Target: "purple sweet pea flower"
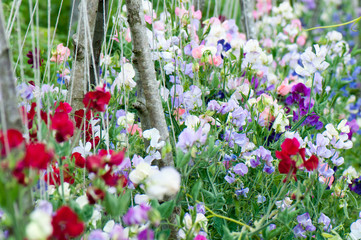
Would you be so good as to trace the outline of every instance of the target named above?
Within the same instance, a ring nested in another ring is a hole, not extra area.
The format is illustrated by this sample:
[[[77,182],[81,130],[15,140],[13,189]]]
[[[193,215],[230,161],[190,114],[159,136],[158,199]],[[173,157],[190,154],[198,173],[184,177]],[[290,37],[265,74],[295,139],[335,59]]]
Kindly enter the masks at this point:
[[[199,213],[205,214],[206,210],[205,212],[205,207],[204,203],[198,203],[196,206],[196,212]]]
[[[239,163],[233,167],[233,171],[237,174],[243,176],[248,173],[248,167],[243,163]]]
[[[325,215],[326,214],[321,213],[320,218],[319,216],[318,222],[319,224],[323,224],[324,225],[323,229],[325,230],[323,231],[327,231],[329,232],[331,230],[332,226],[330,225],[331,221],[330,218]]]
[[[152,207],[142,204],[140,205],[138,205],[129,209],[127,213],[123,216],[123,220],[125,224],[129,225],[140,224],[146,222],[148,219],[148,213],[151,208]]]
[[[237,127],[241,127],[245,125],[246,124],[246,120],[249,115],[248,111],[242,108],[243,107],[239,107],[233,111],[232,114],[232,123],[236,125]]]
[[[138,234],[138,237],[137,235],[138,240],[153,240],[154,238],[154,234],[153,230],[149,229],[146,229],[142,231]]]
[[[298,224],[297,226],[293,228],[293,230],[295,237],[299,237],[306,238],[307,236],[305,234],[306,231],[305,231],[301,225],[302,224]]]
[[[173,107],[178,108],[183,102],[183,87],[180,85],[173,85],[173,86],[170,91],[171,101],[172,106],[175,106]]]
[[[260,166],[260,160],[259,159],[261,158],[257,157],[256,158],[252,158],[250,161],[250,163],[252,168],[256,168],[259,164]]]
[[[247,198],[247,195],[249,191],[249,190],[248,186],[247,188],[243,188],[239,190],[236,190],[235,193],[237,196],[243,195],[243,197]]]
[[[187,111],[192,110],[196,107],[198,107],[202,106],[202,92],[200,88],[194,85],[192,85],[191,87],[190,85],[190,90],[184,93],[183,96],[183,101],[185,108]]]
[[[221,107],[220,106],[216,100],[212,100],[208,102],[208,105],[207,110],[212,111],[219,111]]]
[[[225,179],[229,184],[233,184],[231,183],[235,182],[235,175],[233,173],[229,172],[228,173],[225,177]]]
[[[275,170],[276,169],[272,166],[264,165],[263,171],[269,174],[273,173]]]
[[[304,213],[304,214],[297,216],[297,220],[299,223],[300,224],[308,231],[315,231],[316,229],[314,225],[312,223],[312,219],[311,221],[309,213]]]
[[[358,194],[359,195],[361,195],[361,177],[355,179],[353,179],[351,184],[349,184],[349,186],[350,190]]]

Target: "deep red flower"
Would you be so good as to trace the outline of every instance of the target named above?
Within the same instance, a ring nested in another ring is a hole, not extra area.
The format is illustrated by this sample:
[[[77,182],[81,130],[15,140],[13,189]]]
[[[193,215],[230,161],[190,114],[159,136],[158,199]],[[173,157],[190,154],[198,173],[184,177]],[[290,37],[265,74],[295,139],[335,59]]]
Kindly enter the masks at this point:
[[[86,123],[84,124],[88,124],[89,120],[90,122],[91,116],[91,112],[90,110],[85,113],[86,112],[82,109],[75,111],[74,114],[74,119],[76,123],[76,127],[79,128],[80,128],[85,114],[86,119]],[[83,124],[82,129],[84,129],[84,126]],[[87,128],[87,127],[85,128],[86,130]]]
[[[85,228],[84,223],[80,221],[76,213],[70,208],[66,206],[62,206],[64,207],[59,208],[55,214],[52,219],[52,223],[53,231],[52,235],[50,239],[66,240],[71,238],[75,238],[79,236],[83,233]]]
[[[18,183],[23,185],[26,186],[27,184],[26,176],[24,172],[25,165],[24,161],[18,161],[14,170],[12,171],[12,175],[17,179]]]
[[[86,159],[86,167],[89,172],[93,172],[95,173],[100,169],[104,168],[105,164],[105,163],[102,157],[95,155],[91,155],[93,156],[88,156]]]
[[[25,166],[38,169],[46,169],[48,164],[52,159],[54,155],[54,154],[51,150],[47,150],[45,144],[41,143],[31,143],[26,147],[26,151],[25,156],[23,160],[25,164]]]
[[[49,172],[44,175],[44,181],[48,183],[49,181],[49,185],[60,185],[61,183],[60,169],[54,165],[52,167],[52,171]],[[74,176],[70,174],[67,163],[66,165],[65,163],[63,174],[64,182],[66,182],[70,184],[73,184],[75,181]],[[49,180],[48,178],[49,175]]]
[[[33,125],[33,121],[36,113],[35,109],[36,105],[36,102],[34,102],[31,104],[31,108],[30,110],[27,114],[28,124],[28,128],[31,129]]]
[[[82,157],[82,155],[78,152],[74,152],[71,157],[71,159],[74,159],[75,161],[75,165],[81,168],[84,168],[85,166],[85,162],[86,162],[84,157]]]
[[[305,154],[305,148],[299,149],[300,144],[296,138],[292,139],[288,138],[282,143],[281,147],[282,151],[276,151],[276,157],[281,160],[279,163],[279,172],[283,174],[288,174],[292,169],[292,174],[295,176],[297,172],[298,168],[303,166],[309,171],[315,170],[318,166],[319,162],[317,156],[313,155],[306,161]],[[300,156],[301,160],[297,160]]]
[[[41,58],[40,53],[40,49],[39,51],[36,47],[35,49],[35,53],[34,53],[31,51],[28,52],[26,56],[30,59],[26,62],[30,65],[31,65],[31,68],[35,68],[34,67],[37,69],[41,66],[44,60]]]
[[[105,192],[101,189],[92,187],[89,187],[87,190],[86,194],[89,202],[90,204],[94,204],[98,202],[99,200],[103,200],[105,196]]]
[[[15,129],[8,129],[5,135],[1,130],[0,133],[1,156],[6,154],[6,145],[8,145],[9,149],[10,150],[19,146],[25,141],[21,132]]]
[[[125,154],[125,150],[124,150],[120,152],[115,154],[112,154],[110,159],[108,163],[109,166],[115,166],[113,165],[117,166],[121,164],[123,162]]]
[[[67,113],[63,112],[56,112],[51,118],[52,122],[51,127],[51,129],[56,130],[56,134],[55,139],[56,137],[57,142],[63,142],[68,140],[74,133],[74,124],[70,119]]]
[[[118,185],[118,181],[121,180],[121,177],[117,175],[111,173],[111,169],[109,170],[103,175],[102,176],[103,181],[104,179],[105,184],[111,187],[114,187]]]
[[[83,103],[86,108],[93,109],[97,111],[104,112],[105,110],[105,105],[107,105],[109,103],[111,96],[110,92],[106,92],[105,89],[105,85],[103,88],[99,87],[94,91],[89,92],[85,94],[83,101]]]
[[[72,110],[72,108],[69,103],[65,102],[59,102],[59,105],[56,101],[54,105],[56,107],[57,107],[55,111],[55,112],[59,112],[70,113]]]

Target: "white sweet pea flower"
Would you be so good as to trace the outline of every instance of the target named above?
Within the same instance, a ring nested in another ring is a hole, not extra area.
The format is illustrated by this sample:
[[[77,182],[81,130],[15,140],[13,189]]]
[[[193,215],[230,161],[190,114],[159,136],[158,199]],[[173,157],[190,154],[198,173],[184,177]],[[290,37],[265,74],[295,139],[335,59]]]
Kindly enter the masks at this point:
[[[350,227],[351,231],[350,235],[349,235],[352,240],[357,240],[361,239],[361,219],[358,219],[358,220],[352,223]]]
[[[345,177],[346,177],[348,185],[349,184],[351,184],[353,179],[358,178],[359,174],[358,173],[354,167],[351,166],[349,167],[344,171],[342,175]]]
[[[149,176],[152,170],[151,165],[145,162],[142,162],[138,164],[134,170],[130,172],[129,177],[129,178],[134,184],[138,184]]]
[[[77,203],[81,209],[86,205],[89,204],[88,197],[85,195],[83,195],[79,197],[74,201]]]
[[[64,181],[63,186],[61,185],[59,185],[58,190],[59,194],[62,195],[63,195],[63,189],[64,191],[64,197],[65,199],[69,199],[70,195],[70,192],[71,190],[69,186],[70,186],[69,183],[65,182]]]
[[[337,140],[339,138],[339,134],[338,132],[332,124],[333,123],[330,123],[325,126],[326,130],[326,131],[323,132],[323,135],[327,137],[331,140],[334,136]]]
[[[30,222],[26,227],[26,233],[27,239],[32,240],[44,240],[48,238],[52,233],[53,232],[53,228],[51,223],[52,221],[52,217],[44,211],[40,210],[34,210],[30,215]]]
[[[122,116],[117,119],[117,123],[118,125],[123,127],[127,127],[127,125],[133,125],[133,124],[135,120],[135,114],[130,112],[128,112],[127,111],[126,116]]]
[[[286,115],[285,115],[283,110],[280,110],[273,124],[272,128],[275,129],[276,132],[283,132],[285,131],[285,127],[289,125],[289,121]]]
[[[329,63],[325,62],[325,58],[327,53],[327,47],[325,46],[321,46],[321,49],[318,44],[314,45],[314,46],[316,53],[313,53],[312,48],[308,47],[305,52],[301,55],[301,58],[303,66],[297,65],[295,70],[297,74],[301,75],[302,76],[308,77],[315,73],[317,71],[324,71],[329,65]]]
[[[337,129],[341,132],[345,133],[349,133],[350,131],[350,127],[345,125],[348,123],[347,122],[347,120],[345,119],[343,120],[338,124]]]
[[[114,220],[109,220],[105,225],[103,229],[103,231],[107,233],[111,233],[111,232],[113,229],[115,224]]]
[[[144,204],[148,204],[150,200],[148,196],[144,194],[136,194],[134,198],[134,202],[139,205]]]
[[[176,170],[172,167],[163,167],[159,172],[155,173],[148,178],[146,182],[146,193],[149,197],[154,199],[163,200],[165,195],[170,196],[177,194],[180,188],[181,179],[180,175],[177,170]]]
[[[165,142],[163,141],[159,141],[160,139],[160,135],[159,131],[155,128],[154,128],[147,130],[143,132],[143,137],[148,140],[150,140],[150,147],[157,149],[158,149],[162,148],[165,144]],[[148,153],[150,149],[148,147],[147,151]]]
[[[91,152],[91,144],[90,142],[86,142],[85,146],[82,141],[81,139],[79,142],[79,146],[74,148],[72,152],[73,153],[77,152],[81,154],[84,158],[88,156]]]
[[[327,33],[326,37],[329,41],[336,42],[341,41],[343,37],[341,33],[337,31],[332,31]]]
[[[196,130],[196,127],[199,126],[200,122],[200,120],[197,116],[193,115],[188,115],[185,121],[185,125],[189,128],[193,128],[191,129]]]
[[[113,84],[111,88],[113,92],[116,85],[117,85],[119,90],[121,86],[125,86],[130,88],[131,89],[135,87],[136,86],[136,82],[132,79],[135,77],[135,72],[133,67],[132,64],[128,63],[126,63],[122,66],[121,71],[115,79]]]

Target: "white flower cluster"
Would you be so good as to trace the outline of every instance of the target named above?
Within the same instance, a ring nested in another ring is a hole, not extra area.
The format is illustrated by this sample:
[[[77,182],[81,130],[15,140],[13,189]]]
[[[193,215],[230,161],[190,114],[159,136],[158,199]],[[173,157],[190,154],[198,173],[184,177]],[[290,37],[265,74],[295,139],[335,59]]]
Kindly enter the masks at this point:
[[[160,170],[156,167],[151,166],[150,164],[143,161],[138,164],[134,170],[129,173],[129,179],[135,184],[139,184],[144,183],[145,191],[147,196],[152,199],[163,200],[165,196],[173,196],[178,193],[180,188],[181,180],[180,174],[172,167],[165,167]]]
[[[301,55],[301,58],[303,66],[297,65],[295,70],[297,74],[298,74],[305,77],[309,77],[313,75],[316,71],[324,71],[330,65],[325,60],[326,55],[328,51],[326,46],[321,46],[321,48],[318,44],[314,45],[314,46],[316,53],[313,52],[311,47],[308,47],[305,52]]]
[[[197,234],[199,233],[201,229],[206,230],[207,228],[208,220],[205,216],[205,215],[201,213],[197,213],[196,216],[194,223],[193,224],[192,217],[189,213],[187,213],[184,215],[183,222],[184,227],[179,230],[178,235],[180,239],[186,239],[187,234],[188,232],[192,232],[193,234]]]
[[[53,232],[53,228],[51,223],[52,219],[51,215],[45,211],[39,209],[35,209],[30,215],[30,221],[26,227],[26,233],[27,239],[32,240],[44,240],[48,238],[52,233]]]

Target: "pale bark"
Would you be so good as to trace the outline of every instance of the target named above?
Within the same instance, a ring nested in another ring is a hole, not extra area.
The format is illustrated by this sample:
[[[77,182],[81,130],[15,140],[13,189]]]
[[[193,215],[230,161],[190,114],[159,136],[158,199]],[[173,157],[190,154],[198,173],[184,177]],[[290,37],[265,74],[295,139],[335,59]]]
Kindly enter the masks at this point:
[[[93,61],[91,62],[90,69],[90,82],[92,85],[96,85],[97,79],[99,79],[100,70],[99,66],[100,58],[104,37],[106,33],[105,24],[107,23],[107,19],[109,2],[108,0],[100,0],[98,5],[98,9],[95,26],[93,40],[93,50],[95,66],[94,67]]]
[[[241,12],[241,18],[244,30],[246,34],[247,40],[256,38],[254,24],[253,12],[254,8],[254,2],[251,0],[240,0]]]
[[[89,82],[89,65],[92,61],[91,54],[91,43],[94,32],[95,25],[98,8],[99,0],[82,0],[79,5],[79,12],[80,10],[77,32],[73,35],[74,53],[74,59],[72,68],[71,83],[71,87],[69,96],[71,104],[73,111],[84,108],[82,101]]]
[[[160,133],[161,139],[167,143],[169,143],[169,134],[166,122],[159,92],[159,83],[156,79],[154,64],[152,60],[145,24],[143,11],[143,7],[140,0],[126,0],[126,3],[128,15],[128,22],[130,27],[133,46],[133,51],[134,55],[133,59],[133,63],[139,75],[137,83],[137,102],[135,105],[140,115],[143,131],[152,128],[156,128]],[[172,153],[170,152],[156,164],[160,167],[174,165],[173,160]]]
[[[6,115],[1,118],[6,120],[2,123],[2,128],[6,127],[8,129],[16,129],[22,131],[22,126],[23,126],[21,118],[17,104],[17,98],[15,84],[16,81],[13,72],[11,56],[10,49],[8,44],[7,37],[5,30],[4,18],[3,13],[1,2],[0,3],[0,103],[1,101],[0,107],[4,108],[0,114]]]

